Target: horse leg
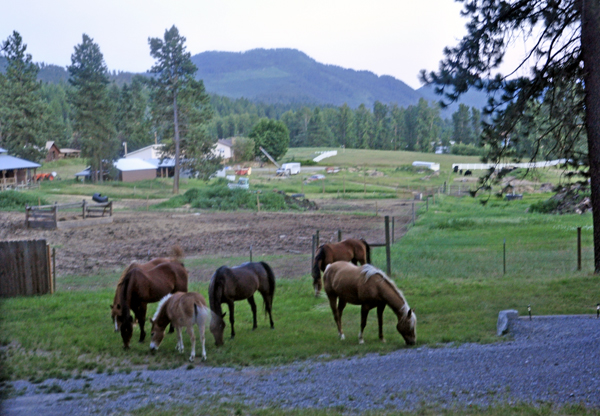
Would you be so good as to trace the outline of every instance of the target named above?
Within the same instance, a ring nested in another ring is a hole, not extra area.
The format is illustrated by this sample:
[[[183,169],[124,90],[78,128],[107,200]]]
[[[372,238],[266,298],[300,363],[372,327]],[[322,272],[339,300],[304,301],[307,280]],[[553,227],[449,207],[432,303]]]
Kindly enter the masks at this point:
[[[367,304],[363,304],[361,307],[361,326],[359,334],[359,344],[364,344],[364,340],[363,336],[364,328],[366,327],[368,315],[370,310],[370,308]]]
[[[274,329],[274,323],[272,317],[272,304],[273,300],[272,296],[267,295],[263,295],[264,302],[265,304],[265,308],[269,316],[270,324],[271,329]]]
[[[136,316],[140,329],[140,337],[139,342],[142,343],[145,339],[146,335],[145,328],[145,322],[147,307],[147,303],[141,303],[137,309],[134,313]]]
[[[254,298],[254,296],[253,295],[248,298],[248,302],[250,305],[253,317],[253,330],[257,328],[257,311],[256,304]]]
[[[347,303],[344,299],[340,297],[338,304],[339,327],[340,335],[341,333],[340,339],[343,340],[345,339],[345,335],[343,334],[342,327],[342,319],[343,311]]]
[[[231,336],[232,340],[235,336],[234,323],[234,302],[232,301],[228,303],[228,305],[230,314],[229,318],[231,327]]]
[[[193,325],[192,321],[186,328],[186,330],[190,338],[191,342],[191,353],[189,359],[190,362],[194,362],[195,358],[195,343],[196,339],[195,338],[195,334]]]
[[[177,350],[181,353],[183,353],[184,349],[184,346],[182,338],[182,327],[178,327],[176,328],[178,341],[176,346]]]
[[[385,342],[384,336],[383,333],[383,313],[386,306],[385,304],[384,304],[377,307],[377,312],[379,331],[379,338],[381,342]]]
[[[201,317],[199,322],[197,322],[197,323],[199,330],[202,347],[202,360],[206,360],[207,359],[205,345],[205,319]]]

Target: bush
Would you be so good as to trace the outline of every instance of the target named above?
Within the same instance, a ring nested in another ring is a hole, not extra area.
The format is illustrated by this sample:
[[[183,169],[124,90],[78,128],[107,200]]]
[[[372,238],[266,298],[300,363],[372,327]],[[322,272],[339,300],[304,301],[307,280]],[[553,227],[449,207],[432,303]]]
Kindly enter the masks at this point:
[[[459,143],[452,146],[451,149],[451,154],[457,155],[472,156],[483,156],[485,149],[471,144],[463,144]]]
[[[47,205],[48,203],[45,199],[41,198],[36,194],[29,193],[19,192],[13,190],[9,190],[0,192],[0,209],[7,210],[19,210],[24,209],[28,205],[32,206],[40,204],[43,205]]]
[[[556,211],[560,203],[559,199],[552,198],[545,201],[540,201],[531,205],[529,208],[529,213],[552,213]]]

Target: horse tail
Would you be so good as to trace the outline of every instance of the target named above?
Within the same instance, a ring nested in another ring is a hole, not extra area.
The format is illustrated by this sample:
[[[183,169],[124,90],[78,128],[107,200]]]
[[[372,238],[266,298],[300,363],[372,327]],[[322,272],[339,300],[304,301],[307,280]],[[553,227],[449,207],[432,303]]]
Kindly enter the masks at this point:
[[[126,274],[123,277],[121,283],[120,301],[121,307],[121,315],[123,318],[127,317],[130,313],[130,305],[129,303],[130,297],[128,293],[130,289],[131,276],[134,271],[138,270],[138,268],[128,267]]]
[[[210,280],[208,292],[210,309],[216,313],[220,313],[221,309],[221,302],[222,288],[224,284],[225,275],[228,268],[226,266],[222,266],[217,269]]]
[[[177,261],[183,264],[184,252],[180,245],[174,245],[171,249],[171,260],[173,261]]]
[[[370,246],[365,239],[361,238],[360,241],[364,244],[366,253],[366,260],[367,264],[371,264],[371,251]]]
[[[314,259],[312,269],[312,273],[313,281],[319,280],[321,276],[320,274],[321,270],[321,262],[326,259],[325,258],[325,250],[324,245],[318,249]]]
[[[267,276],[269,283],[269,295],[272,297],[274,295],[275,289],[275,276],[273,271],[270,266],[266,263],[262,261],[260,263],[264,268],[267,274]]]

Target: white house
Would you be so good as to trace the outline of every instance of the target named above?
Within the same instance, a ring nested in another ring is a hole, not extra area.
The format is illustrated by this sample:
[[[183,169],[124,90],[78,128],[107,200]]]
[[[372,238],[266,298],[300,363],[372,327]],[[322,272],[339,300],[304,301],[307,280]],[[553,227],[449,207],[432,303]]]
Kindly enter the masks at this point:
[[[233,157],[233,139],[218,139],[216,147],[215,152],[217,156],[219,156],[223,159],[229,159]]]
[[[161,144],[154,144],[137,150],[132,152],[128,153],[123,157],[127,159],[134,158],[145,160],[146,159],[160,159],[161,157],[163,145]]]

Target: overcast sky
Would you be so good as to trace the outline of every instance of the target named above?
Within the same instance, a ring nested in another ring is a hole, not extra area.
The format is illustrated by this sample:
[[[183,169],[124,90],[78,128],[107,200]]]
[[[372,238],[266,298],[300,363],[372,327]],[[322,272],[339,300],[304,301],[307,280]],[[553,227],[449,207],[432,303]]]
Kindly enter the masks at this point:
[[[420,69],[437,70],[444,46],[453,45],[465,34],[466,20],[460,17],[461,5],[450,0],[175,0],[108,0],[98,1],[66,0],[8,0],[0,13],[0,39],[4,40],[15,30],[21,34],[34,61],[68,66],[74,46],[81,42],[83,32],[88,34],[100,47],[109,69],[136,72],[146,71],[154,63],[149,54],[148,37],[163,37],[165,30],[174,24],[187,39],[187,48],[192,55],[206,51],[244,51],[256,48],[296,48],[319,62],[359,70],[368,70],[380,75],[391,75],[418,89],[421,85],[417,77]]]

